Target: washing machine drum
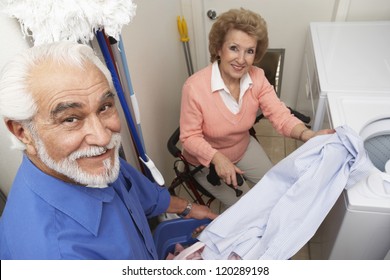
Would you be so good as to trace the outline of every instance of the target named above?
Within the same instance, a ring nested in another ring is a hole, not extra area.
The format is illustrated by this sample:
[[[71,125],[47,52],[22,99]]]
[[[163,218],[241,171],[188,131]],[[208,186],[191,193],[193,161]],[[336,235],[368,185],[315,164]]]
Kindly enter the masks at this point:
[[[385,118],[383,119],[377,120],[368,124],[362,129],[360,134],[364,141],[364,146],[367,152],[369,157],[373,163],[380,171],[384,172],[389,171],[390,164],[390,118]]]

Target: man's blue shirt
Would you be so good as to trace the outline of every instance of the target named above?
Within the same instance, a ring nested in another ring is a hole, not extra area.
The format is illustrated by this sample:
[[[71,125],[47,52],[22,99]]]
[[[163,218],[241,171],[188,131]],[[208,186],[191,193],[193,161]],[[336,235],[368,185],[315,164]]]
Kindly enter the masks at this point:
[[[106,188],[99,189],[70,184],[62,181],[44,173],[32,164],[25,155],[8,197],[6,206],[0,221],[0,259],[153,259],[157,257],[147,218],[153,217],[166,211],[170,201],[170,196],[166,188],[160,187],[152,182],[127,163],[121,159],[121,167],[118,179]]]

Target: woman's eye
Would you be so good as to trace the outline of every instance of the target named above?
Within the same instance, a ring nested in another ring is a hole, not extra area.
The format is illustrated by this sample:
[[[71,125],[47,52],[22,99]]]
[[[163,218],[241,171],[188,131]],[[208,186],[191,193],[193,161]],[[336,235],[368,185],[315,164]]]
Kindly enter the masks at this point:
[[[254,54],[256,52],[252,49],[249,49],[248,52],[250,54]]]
[[[236,46],[232,46],[231,45],[230,50],[235,51],[239,50],[238,49]]]

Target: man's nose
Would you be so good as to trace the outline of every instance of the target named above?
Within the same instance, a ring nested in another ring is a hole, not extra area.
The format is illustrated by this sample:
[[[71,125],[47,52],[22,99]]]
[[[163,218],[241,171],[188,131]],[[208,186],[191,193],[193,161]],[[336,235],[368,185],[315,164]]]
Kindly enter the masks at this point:
[[[108,145],[111,139],[112,133],[107,127],[104,122],[105,121],[100,120],[97,116],[90,118],[86,125],[86,129],[87,133],[85,139],[87,143],[87,144],[92,145],[100,146],[104,147],[104,146]]]

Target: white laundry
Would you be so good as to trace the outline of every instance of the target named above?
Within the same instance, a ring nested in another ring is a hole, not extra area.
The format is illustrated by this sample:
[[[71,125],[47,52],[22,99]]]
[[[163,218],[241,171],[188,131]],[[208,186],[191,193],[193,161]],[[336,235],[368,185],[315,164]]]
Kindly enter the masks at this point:
[[[289,259],[312,237],[344,189],[352,186],[357,182],[372,172],[377,170],[368,157],[361,138],[348,126],[337,127],[335,134],[319,136],[313,138],[272,168],[248,193],[211,223],[206,228],[199,237],[200,241],[205,244],[202,254],[202,259],[228,259],[233,253],[244,259]]]

